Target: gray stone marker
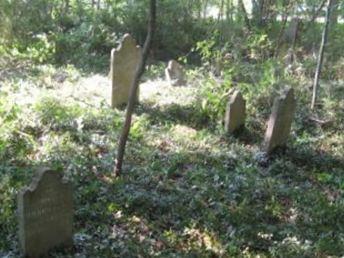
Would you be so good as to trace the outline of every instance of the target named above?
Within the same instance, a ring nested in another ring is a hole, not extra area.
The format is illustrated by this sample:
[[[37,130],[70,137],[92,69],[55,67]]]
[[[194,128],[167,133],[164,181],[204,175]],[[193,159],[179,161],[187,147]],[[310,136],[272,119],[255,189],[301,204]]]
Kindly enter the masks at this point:
[[[225,128],[228,133],[232,133],[243,127],[245,125],[246,111],[246,103],[240,91],[236,90],[231,96],[228,103],[225,118]]]
[[[19,238],[22,252],[25,257],[39,257],[46,254],[51,249],[57,247],[68,247],[73,245],[73,207],[72,188],[70,184],[62,180],[62,174],[43,167],[38,171],[30,186],[22,189],[18,195]]]
[[[289,89],[285,89],[281,95],[275,99],[271,115],[269,120],[267,129],[263,145],[263,150],[269,154],[277,147],[285,145],[289,136],[294,115],[296,106],[296,101],[294,96],[294,92],[292,88],[287,88]]]
[[[170,62],[169,60],[168,66],[165,70],[165,73],[166,79],[170,84],[172,86],[181,86],[186,84],[185,75],[183,67],[176,61],[175,60],[171,60]]]
[[[297,34],[298,34],[301,24],[302,20],[299,19],[301,18],[294,17],[289,23],[284,32],[283,39],[285,42],[294,43],[297,38]]]
[[[129,99],[130,89],[133,82],[136,70],[140,61],[142,57],[142,52],[141,47],[137,45],[136,41],[128,34],[125,34],[118,48],[116,49],[112,49],[111,54],[110,73],[112,84],[112,97],[111,102],[112,108],[117,108],[127,104]],[[137,102],[138,100],[139,92],[137,95]]]

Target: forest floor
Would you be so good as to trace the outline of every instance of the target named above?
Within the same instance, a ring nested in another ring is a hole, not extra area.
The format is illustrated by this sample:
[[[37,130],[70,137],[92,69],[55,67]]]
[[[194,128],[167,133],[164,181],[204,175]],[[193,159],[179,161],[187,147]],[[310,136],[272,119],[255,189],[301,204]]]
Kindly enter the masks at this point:
[[[162,79],[148,79],[140,86],[141,97],[134,119],[126,155],[122,178],[115,178],[112,173],[118,138],[123,121],[124,111],[110,109],[110,88],[107,76],[98,74],[83,74],[71,66],[60,68],[47,65],[3,71],[0,78],[0,257],[19,257],[18,246],[16,208],[16,194],[21,187],[29,184],[35,170],[40,166],[47,164],[61,170],[74,187],[75,220],[74,248],[67,250],[57,250],[51,253],[52,257],[249,257],[257,255],[261,257],[339,257],[344,255],[344,126],[344,83],[336,87],[326,104],[325,124],[314,122],[309,112],[299,105],[287,149],[278,151],[270,157],[264,156],[260,149],[269,112],[256,109],[253,104],[248,104],[248,119],[246,128],[240,135],[230,136],[225,134],[221,122],[215,123],[205,117],[199,105],[202,101],[201,81],[194,81],[186,87],[171,87]],[[257,96],[257,104],[265,97]]]

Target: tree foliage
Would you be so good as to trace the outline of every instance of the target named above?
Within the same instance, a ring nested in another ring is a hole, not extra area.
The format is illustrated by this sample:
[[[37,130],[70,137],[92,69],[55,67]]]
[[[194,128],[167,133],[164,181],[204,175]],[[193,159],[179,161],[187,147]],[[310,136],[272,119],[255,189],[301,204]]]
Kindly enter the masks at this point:
[[[58,0],[51,1],[39,0],[0,0],[1,33],[0,44],[11,48],[15,47],[20,52],[31,50],[46,48],[45,55],[38,57],[40,61],[53,60],[59,63],[72,62],[88,63],[95,65],[103,63],[104,59],[95,60],[93,56],[107,56],[111,48],[113,48],[124,33],[130,32],[142,45],[147,32],[145,25],[147,21],[146,10],[148,6],[148,1],[120,0]],[[206,40],[215,30],[219,32],[217,45],[224,45],[228,42],[232,42],[234,34],[241,35],[241,25],[247,24],[248,33],[264,33],[279,47],[278,35],[283,33],[285,26],[282,20],[288,21],[295,16],[302,17],[303,28],[308,28],[301,35],[317,35],[317,40],[321,36],[313,32],[320,29],[315,26],[309,26],[316,18],[325,16],[322,6],[323,0],[310,1],[290,0],[269,1],[253,0],[251,9],[247,1],[238,1],[246,6],[238,5],[232,0],[166,0],[158,2],[158,8],[161,14],[157,21],[159,26],[153,46],[152,55],[160,60],[187,54],[192,58],[190,51],[199,41]],[[336,5],[336,20],[343,12],[343,3],[339,0]],[[313,42],[314,38],[307,43]]]

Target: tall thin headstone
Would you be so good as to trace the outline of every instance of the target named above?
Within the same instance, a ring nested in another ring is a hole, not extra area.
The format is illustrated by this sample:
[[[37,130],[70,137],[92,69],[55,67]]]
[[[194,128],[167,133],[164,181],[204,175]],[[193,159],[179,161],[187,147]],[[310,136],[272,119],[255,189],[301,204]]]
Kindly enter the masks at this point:
[[[294,92],[292,88],[284,89],[284,91],[280,96],[275,99],[273,107],[272,112],[269,119],[264,141],[263,146],[264,151],[270,154],[276,147],[283,146],[286,144],[288,137],[290,133],[292,123],[294,116],[296,105],[296,101],[294,96]]]
[[[56,247],[69,247],[73,245],[73,205],[72,188],[70,183],[63,181],[61,173],[45,168],[38,171],[29,187],[26,187],[19,192],[18,197],[19,238],[22,252],[25,257],[39,257],[48,253],[48,251]]]
[[[228,133],[232,133],[243,127],[245,125],[246,111],[246,103],[240,91],[236,90],[231,96],[228,103],[225,118],[225,128]]]
[[[128,34],[125,34],[118,48],[111,51],[111,64],[110,71],[112,86],[112,95],[111,104],[112,108],[117,108],[127,104],[128,100],[129,100],[130,88],[133,82],[136,70],[140,61],[142,57],[142,52],[141,47],[137,45],[136,41]],[[137,98],[138,101],[139,92]]]
[[[294,43],[296,40],[298,36],[298,33],[300,29],[301,23],[302,22],[299,18],[295,17],[289,22],[289,24],[286,28],[283,35],[284,41],[291,43]]]
[[[174,60],[170,60],[168,64],[168,67],[165,69],[165,73],[166,79],[170,84],[172,86],[182,86],[186,84],[185,75],[183,67],[176,61]]]

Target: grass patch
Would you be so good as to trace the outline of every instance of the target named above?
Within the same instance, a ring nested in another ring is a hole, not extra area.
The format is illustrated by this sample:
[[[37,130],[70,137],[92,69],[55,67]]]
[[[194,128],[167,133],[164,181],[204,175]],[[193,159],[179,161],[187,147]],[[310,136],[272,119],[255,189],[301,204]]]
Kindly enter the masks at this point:
[[[331,122],[322,126],[309,119],[311,114],[308,105],[309,93],[304,86],[297,87],[298,105],[296,117],[287,149],[279,151],[263,162],[259,159],[259,149],[273,97],[279,87],[269,86],[273,78],[268,78],[261,94],[247,84],[240,84],[248,102],[248,117],[246,131],[238,137],[226,136],[222,128],[221,119],[225,102],[215,102],[211,97],[203,107],[201,99],[207,94],[214,98],[227,90],[219,86],[212,93],[207,82],[200,91],[181,88],[170,89],[174,96],[185,90],[192,101],[186,104],[176,98],[176,103],[152,105],[152,100],[146,99],[138,106],[127,150],[123,177],[119,179],[113,177],[112,171],[117,142],[123,120],[123,112],[111,110],[107,104],[99,105],[98,100],[86,97],[82,99],[60,98],[61,90],[76,87],[78,81],[50,89],[56,95],[38,95],[29,101],[12,102],[14,95],[27,96],[23,87],[13,82],[12,78],[7,78],[4,82],[7,86],[0,90],[0,111],[1,117],[0,140],[0,210],[0,255],[19,256],[18,247],[16,214],[16,194],[21,187],[29,183],[36,168],[43,164],[63,168],[65,175],[74,185],[75,218],[75,249],[52,252],[51,257],[72,257],[76,255],[96,257],[250,257],[258,255],[265,257],[310,257],[341,256],[344,252],[344,224],[342,218],[343,213],[344,169],[343,154],[344,139],[342,134],[344,117],[341,86],[337,86],[329,96],[322,91],[323,103],[317,115],[322,119],[329,118]],[[33,89],[42,89],[38,75],[32,79]],[[8,89],[13,83],[19,87],[12,92]],[[338,101],[333,100],[332,96],[338,96]]]

